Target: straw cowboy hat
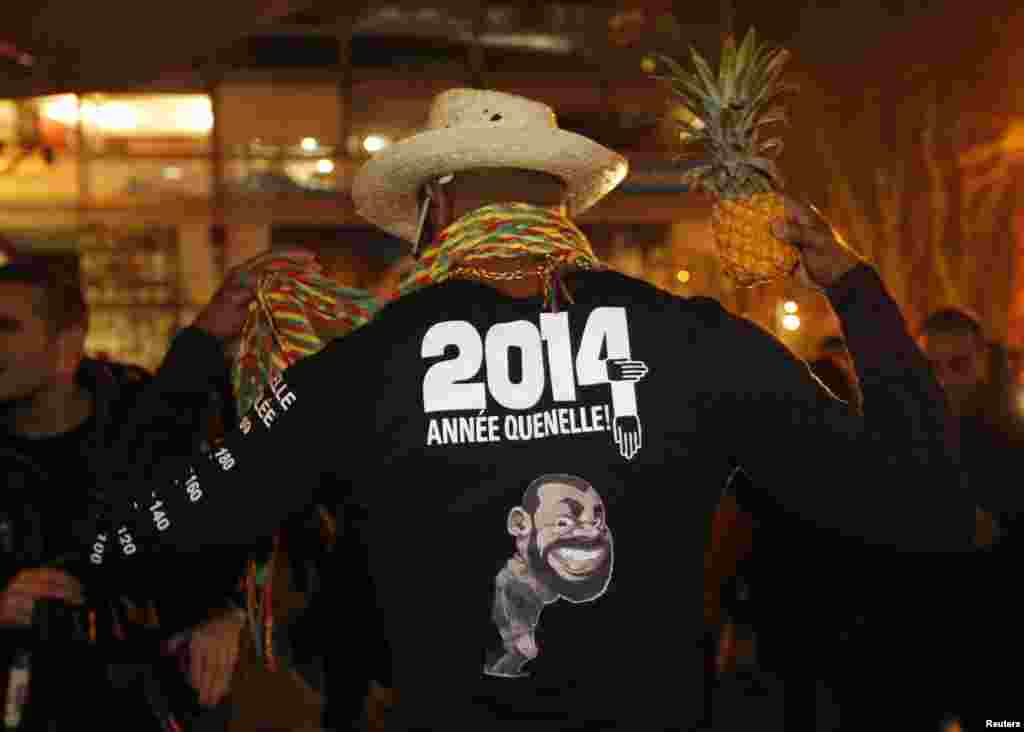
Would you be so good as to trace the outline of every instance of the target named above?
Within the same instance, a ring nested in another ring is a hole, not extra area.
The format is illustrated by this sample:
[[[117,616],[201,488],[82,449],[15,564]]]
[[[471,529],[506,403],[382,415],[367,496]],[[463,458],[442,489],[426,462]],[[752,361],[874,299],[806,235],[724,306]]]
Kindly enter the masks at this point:
[[[517,168],[549,173],[567,184],[567,202],[570,216],[585,211],[614,189],[627,175],[628,163],[623,157],[587,138],[559,128],[553,110],[542,103],[519,96],[494,91],[456,88],[442,93],[434,98],[425,130],[396,143],[374,156],[357,172],[351,189],[357,212],[378,227],[406,241],[415,242],[418,231],[419,192],[427,181],[466,170],[485,168]]]

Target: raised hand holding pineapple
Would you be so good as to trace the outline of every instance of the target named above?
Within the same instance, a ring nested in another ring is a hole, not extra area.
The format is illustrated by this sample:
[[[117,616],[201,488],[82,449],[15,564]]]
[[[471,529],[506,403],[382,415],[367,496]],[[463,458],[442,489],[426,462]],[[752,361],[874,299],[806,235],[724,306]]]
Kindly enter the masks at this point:
[[[794,274],[798,280],[810,288],[822,290],[832,286],[845,274],[864,260],[852,249],[813,206],[782,195],[785,212],[783,218],[771,222],[771,229],[774,236],[799,250],[799,264]]]

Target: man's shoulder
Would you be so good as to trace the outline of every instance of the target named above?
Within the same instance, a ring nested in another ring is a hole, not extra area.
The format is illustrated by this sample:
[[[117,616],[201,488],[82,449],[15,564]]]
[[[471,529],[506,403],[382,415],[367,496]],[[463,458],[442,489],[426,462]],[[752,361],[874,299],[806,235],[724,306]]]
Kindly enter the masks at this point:
[[[613,270],[580,273],[578,280],[579,302],[584,303],[648,307],[669,317],[681,317],[694,319],[697,323],[717,328],[732,317],[717,299],[706,296],[682,296],[663,289],[647,281]]]
[[[152,374],[141,366],[115,361],[86,358],[80,364],[79,379],[87,387],[105,383],[123,387],[142,386],[152,378]]]
[[[393,301],[382,308],[372,321],[333,343],[329,349],[335,357],[353,353],[365,354],[376,349],[391,354],[404,343],[419,343],[413,337],[432,324],[448,320],[488,321],[501,314],[502,300],[498,295],[493,301],[487,299],[476,284],[453,281],[424,288]],[[571,281],[574,303],[582,307],[625,307],[631,310],[642,310],[648,320],[676,329],[713,332],[728,331],[737,318],[731,314],[714,298],[703,296],[681,296],[661,289],[645,281],[615,271],[579,272]]]
[[[142,367],[131,364],[104,360],[83,359],[78,372],[79,383],[91,393],[95,399],[111,404],[130,403],[134,398],[152,379],[152,374]]]

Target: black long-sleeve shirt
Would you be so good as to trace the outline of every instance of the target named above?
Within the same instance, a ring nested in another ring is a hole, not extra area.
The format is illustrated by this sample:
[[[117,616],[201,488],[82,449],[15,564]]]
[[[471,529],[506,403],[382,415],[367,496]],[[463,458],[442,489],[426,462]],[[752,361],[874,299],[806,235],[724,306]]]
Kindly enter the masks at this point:
[[[124,543],[190,552],[253,541],[308,505],[324,477],[356,488],[336,501],[356,500],[369,508],[370,561],[393,649],[395,684],[401,691],[400,723],[411,729],[516,729],[528,721],[533,729],[688,729],[701,708],[702,562],[709,521],[725,476],[736,464],[791,512],[865,541],[909,551],[970,551],[975,504],[962,489],[957,459],[947,444],[947,419],[942,392],[873,269],[861,265],[828,291],[856,364],[864,395],[863,418],[830,396],[802,362],[772,336],[706,298],[678,298],[616,273],[579,275],[575,303],[560,313],[542,313],[539,301],[508,298],[485,285],[457,280],[393,302],[370,324],[289,369],[219,450],[136,493]],[[491,619],[497,575],[506,565],[520,568],[543,596],[556,595],[535,621],[502,635]],[[524,676],[509,678],[485,671],[486,660],[501,652],[524,655]],[[196,360],[220,358],[217,349],[196,339]],[[333,586],[344,597],[344,577]]]

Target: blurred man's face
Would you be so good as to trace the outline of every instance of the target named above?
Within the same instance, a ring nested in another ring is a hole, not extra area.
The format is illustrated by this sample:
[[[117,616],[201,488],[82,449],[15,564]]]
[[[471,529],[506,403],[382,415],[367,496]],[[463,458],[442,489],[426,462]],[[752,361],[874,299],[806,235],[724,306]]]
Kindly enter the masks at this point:
[[[39,289],[27,284],[15,282],[0,282],[0,404],[27,399],[51,385],[57,377],[59,356],[55,335],[51,332],[46,322],[39,316],[37,302],[41,294]]]
[[[922,336],[921,346],[948,398],[954,413],[961,414],[986,381],[986,357],[985,344],[977,337],[969,333],[935,333]]]

